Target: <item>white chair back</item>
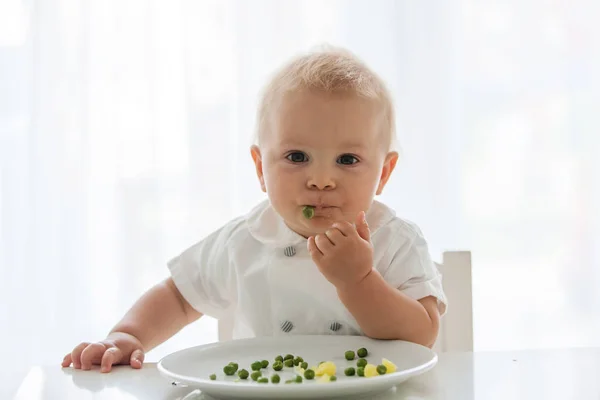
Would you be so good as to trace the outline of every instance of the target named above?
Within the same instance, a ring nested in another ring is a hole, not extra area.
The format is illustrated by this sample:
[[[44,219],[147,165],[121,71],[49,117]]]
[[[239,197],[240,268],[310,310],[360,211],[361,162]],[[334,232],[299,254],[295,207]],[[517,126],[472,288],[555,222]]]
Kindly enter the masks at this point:
[[[448,302],[448,309],[441,321],[439,336],[433,349],[438,352],[456,352],[473,351],[473,318],[472,295],[472,268],[471,253],[467,251],[452,251],[443,253],[443,263],[437,265],[442,275],[443,286]]]

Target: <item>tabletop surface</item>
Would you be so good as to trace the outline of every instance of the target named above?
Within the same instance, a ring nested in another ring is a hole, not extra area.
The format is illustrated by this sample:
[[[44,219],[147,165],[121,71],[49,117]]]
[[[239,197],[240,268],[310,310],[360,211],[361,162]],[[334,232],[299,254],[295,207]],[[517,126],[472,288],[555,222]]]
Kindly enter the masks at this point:
[[[372,400],[467,399],[600,399],[600,348],[567,349],[508,352],[440,353],[438,363],[434,369],[376,397],[370,396]],[[15,389],[9,398],[33,400],[40,399],[67,399],[130,400],[134,399],[187,400],[213,400],[191,388],[174,386],[159,374],[154,363],[147,363],[142,370],[134,370],[127,366],[116,367],[111,373],[101,374],[97,368],[91,371],[84,371],[56,366],[36,366],[27,371],[22,380],[16,383]]]

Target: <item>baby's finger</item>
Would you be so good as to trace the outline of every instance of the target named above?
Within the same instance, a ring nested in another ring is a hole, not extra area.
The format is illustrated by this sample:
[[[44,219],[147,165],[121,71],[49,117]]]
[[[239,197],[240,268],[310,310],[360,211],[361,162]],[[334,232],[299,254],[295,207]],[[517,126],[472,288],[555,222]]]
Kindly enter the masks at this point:
[[[72,363],[74,368],[77,369],[81,368],[81,355],[84,349],[88,346],[89,346],[89,342],[83,342],[74,348],[71,354]]]
[[[317,246],[315,242],[315,240],[314,236],[310,236],[307,242],[307,244],[308,250],[313,260],[316,261],[323,257],[323,255]]]
[[[348,237],[356,233],[356,229],[355,229],[354,225],[346,221],[337,221],[339,222],[335,222],[332,226],[338,229],[343,235]]]
[[[71,352],[64,357],[61,365],[65,368],[70,366],[72,362],[71,356]]]
[[[322,234],[318,234],[315,238],[315,242],[321,253],[326,254],[333,249],[334,245],[327,237],[326,235]]]
[[[81,355],[81,368],[84,370],[90,370],[92,364],[99,364],[107,348],[105,344],[99,343],[93,343],[86,347],[83,351]]]
[[[325,232],[325,234],[330,241],[335,245],[341,243],[344,239],[345,236],[339,229],[335,228],[334,229],[330,229]]]
[[[120,363],[123,357],[122,351],[116,347],[111,347],[105,351],[101,361],[101,372],[105,373],[111,371],[113,365]]]
[[[364,240],[370,242],[370,231],[368,223],[367,224],[365,213],[361,211],[357,216],[356,219],[356,230],[360,237]]]
[[[143,363],[144,359],[144,352],[140,349],[133,351],[130,360],[130,364],[133,368],[138,369],[142,368]]]

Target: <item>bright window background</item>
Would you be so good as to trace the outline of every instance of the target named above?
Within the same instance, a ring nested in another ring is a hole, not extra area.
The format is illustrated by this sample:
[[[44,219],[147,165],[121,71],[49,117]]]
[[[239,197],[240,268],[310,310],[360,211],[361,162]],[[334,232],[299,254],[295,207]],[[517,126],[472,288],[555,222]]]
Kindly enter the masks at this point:
[[[249,157],[258,92],[273,69],[290,56],[324,42],[346,46],[365,60],[388,82],[396,101],[402,160],[383,198],[401,215],[418,223],[429,239],[435,259],[446,249],[468,249],[473,252],[474,270],[475,345],[478,350],[600,345],[600,168],[596,157],[600,152],[599,3],[594,1],[371,1],[226,1],[60,0],[48,1],[4,0],[0,2],[0,334],[3,357],[26,369],[31,364],[56,364],[77,342],[101,339],[142,292],[167,275],[166,260],[262,199]],[[216,321],[207,319],[193,325],[149,355],[151,361],[178,348],[216,340]]]

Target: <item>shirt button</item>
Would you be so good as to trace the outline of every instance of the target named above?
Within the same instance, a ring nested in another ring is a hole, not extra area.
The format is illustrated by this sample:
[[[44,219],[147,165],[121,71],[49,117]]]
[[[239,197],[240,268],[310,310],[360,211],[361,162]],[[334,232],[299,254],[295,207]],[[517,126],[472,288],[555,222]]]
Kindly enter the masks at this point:
[[[289,321],[284,321],[281,325],[281,330],[286,333],[289,333],[294,327],[294,325]]]
[[[330,328],[331,331],[335,332],[339,331],[342,327],[342,325],[338,322],[332,322],[329,328]]]
[[[285,248],[284,251],[285,256],[290,257],[294,256],[296,254],[296,250],[294,246],[289,246]]]

